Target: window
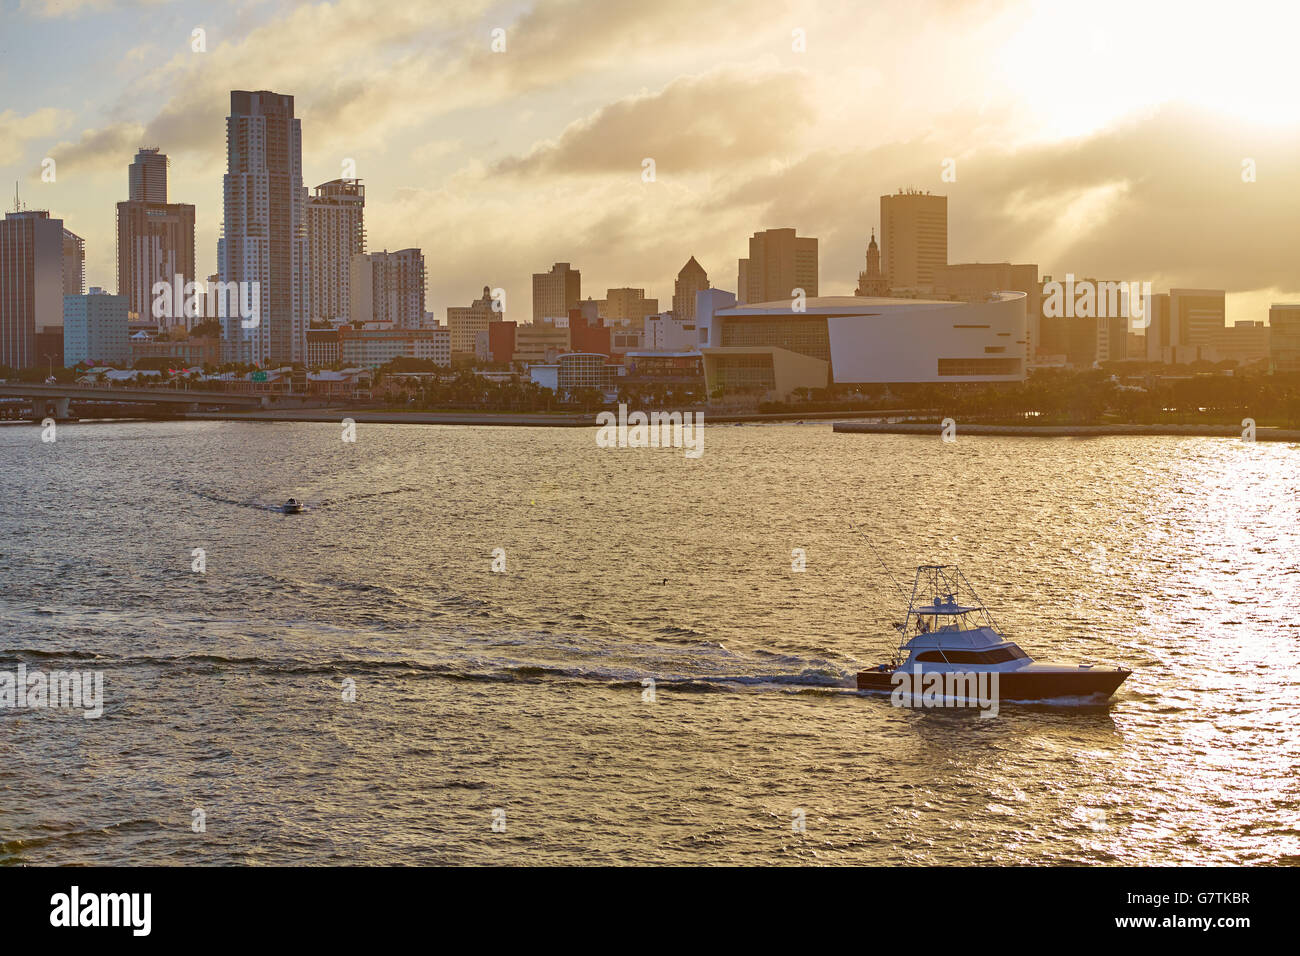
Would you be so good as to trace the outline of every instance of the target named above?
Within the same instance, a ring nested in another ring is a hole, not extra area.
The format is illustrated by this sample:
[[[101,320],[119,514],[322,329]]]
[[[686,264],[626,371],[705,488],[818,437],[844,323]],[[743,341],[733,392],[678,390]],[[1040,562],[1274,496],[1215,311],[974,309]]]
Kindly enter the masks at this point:
[[[918,662],[935,663],[941,663],[945,662],[943,653],[936,651],[925,651],[917,655],[916,659]]]

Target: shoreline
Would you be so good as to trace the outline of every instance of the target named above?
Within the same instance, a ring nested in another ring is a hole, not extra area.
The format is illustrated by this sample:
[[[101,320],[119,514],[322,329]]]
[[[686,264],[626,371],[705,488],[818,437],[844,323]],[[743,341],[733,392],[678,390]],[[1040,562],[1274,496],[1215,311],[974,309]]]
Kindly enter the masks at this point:
[[[1225,425],[1119,424],[1097,425],[989,425],[956,423],[956,435],[971,435],[1027,437],[1161,436],[1166,437],[1215,437],[1242,440],[1242,428]],[[942,423],[891,423],[835,421],[832,430],[838,433],[935,435],[941,433]],[[1300,429],[1285,429],[1270,427],[1257,427],[1255,441],[1293,442],[1300,443]]]

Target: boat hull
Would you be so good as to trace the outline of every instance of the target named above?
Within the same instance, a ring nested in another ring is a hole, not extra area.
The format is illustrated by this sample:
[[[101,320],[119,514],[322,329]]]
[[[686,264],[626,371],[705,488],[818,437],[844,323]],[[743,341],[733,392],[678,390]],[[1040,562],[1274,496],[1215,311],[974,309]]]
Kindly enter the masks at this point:
[[[1005,671],[998,671],[998,697],[1002,700],[1045,700],[1061,698],[1109,698],[1130,675],[1131,670],[1088,668],[1043,668]],[[896,686],[892,676],[898,671],[875,669],[857,674],[857,686],[860,691],[892,692]],[[914,675],[909,671],[902,671],[909,679]],[[938,670],[926,673],[943,673]]]

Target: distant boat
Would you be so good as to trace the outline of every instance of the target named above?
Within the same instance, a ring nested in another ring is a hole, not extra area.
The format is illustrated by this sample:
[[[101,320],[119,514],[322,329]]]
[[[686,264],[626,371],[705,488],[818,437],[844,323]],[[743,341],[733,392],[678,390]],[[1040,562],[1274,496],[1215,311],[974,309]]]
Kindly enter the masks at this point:
[[[282,507],[283,513],[288,514],[299,514],[306,510],[305,505],[294,498],[289,498]]]
[[[997,672],[1000,697],[1005,700],[1043,700],[1061,698],[1109,698],[1133,671],[1119,667],[1102,667],[1089,664],[1070,665],[1039,663],[995,629],[991,616],[956,566],[918,566],[905,621],[895,625],[901,639],[893,661],[857,674],[858,690],[891,692],[898,684],[894,674],[973,674]]]

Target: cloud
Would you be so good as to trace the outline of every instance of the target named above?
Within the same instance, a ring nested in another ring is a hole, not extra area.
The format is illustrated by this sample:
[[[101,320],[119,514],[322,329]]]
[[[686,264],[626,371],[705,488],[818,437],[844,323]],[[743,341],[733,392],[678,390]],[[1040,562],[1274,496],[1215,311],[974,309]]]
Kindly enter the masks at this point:
[[[725,69],[705,75],[679,78],[658,92],[622,98],[569,125],[556,140],[537,146],[525,156],[499,161],[495,171],[513,175],[609,173],[640,174],[643,158],[654,158],[658,176],[712,170],[728,164],[748,164],[799,149],[799,136],[810,123],[811,108],[804,74],[794,70],[754,73]]]
[[[104,169],[115,168],[129,162],[136,148],[143,143],[143,127],[136,123],[124,122],[82,132],[79,140],[60,142],[50,152],[61,169]]]
[[[64,110],[46,107],[23,116],[9,108],[0,113],[0,166],[20,162],[26,142],[50,137],[72,120],[72,114]]]

